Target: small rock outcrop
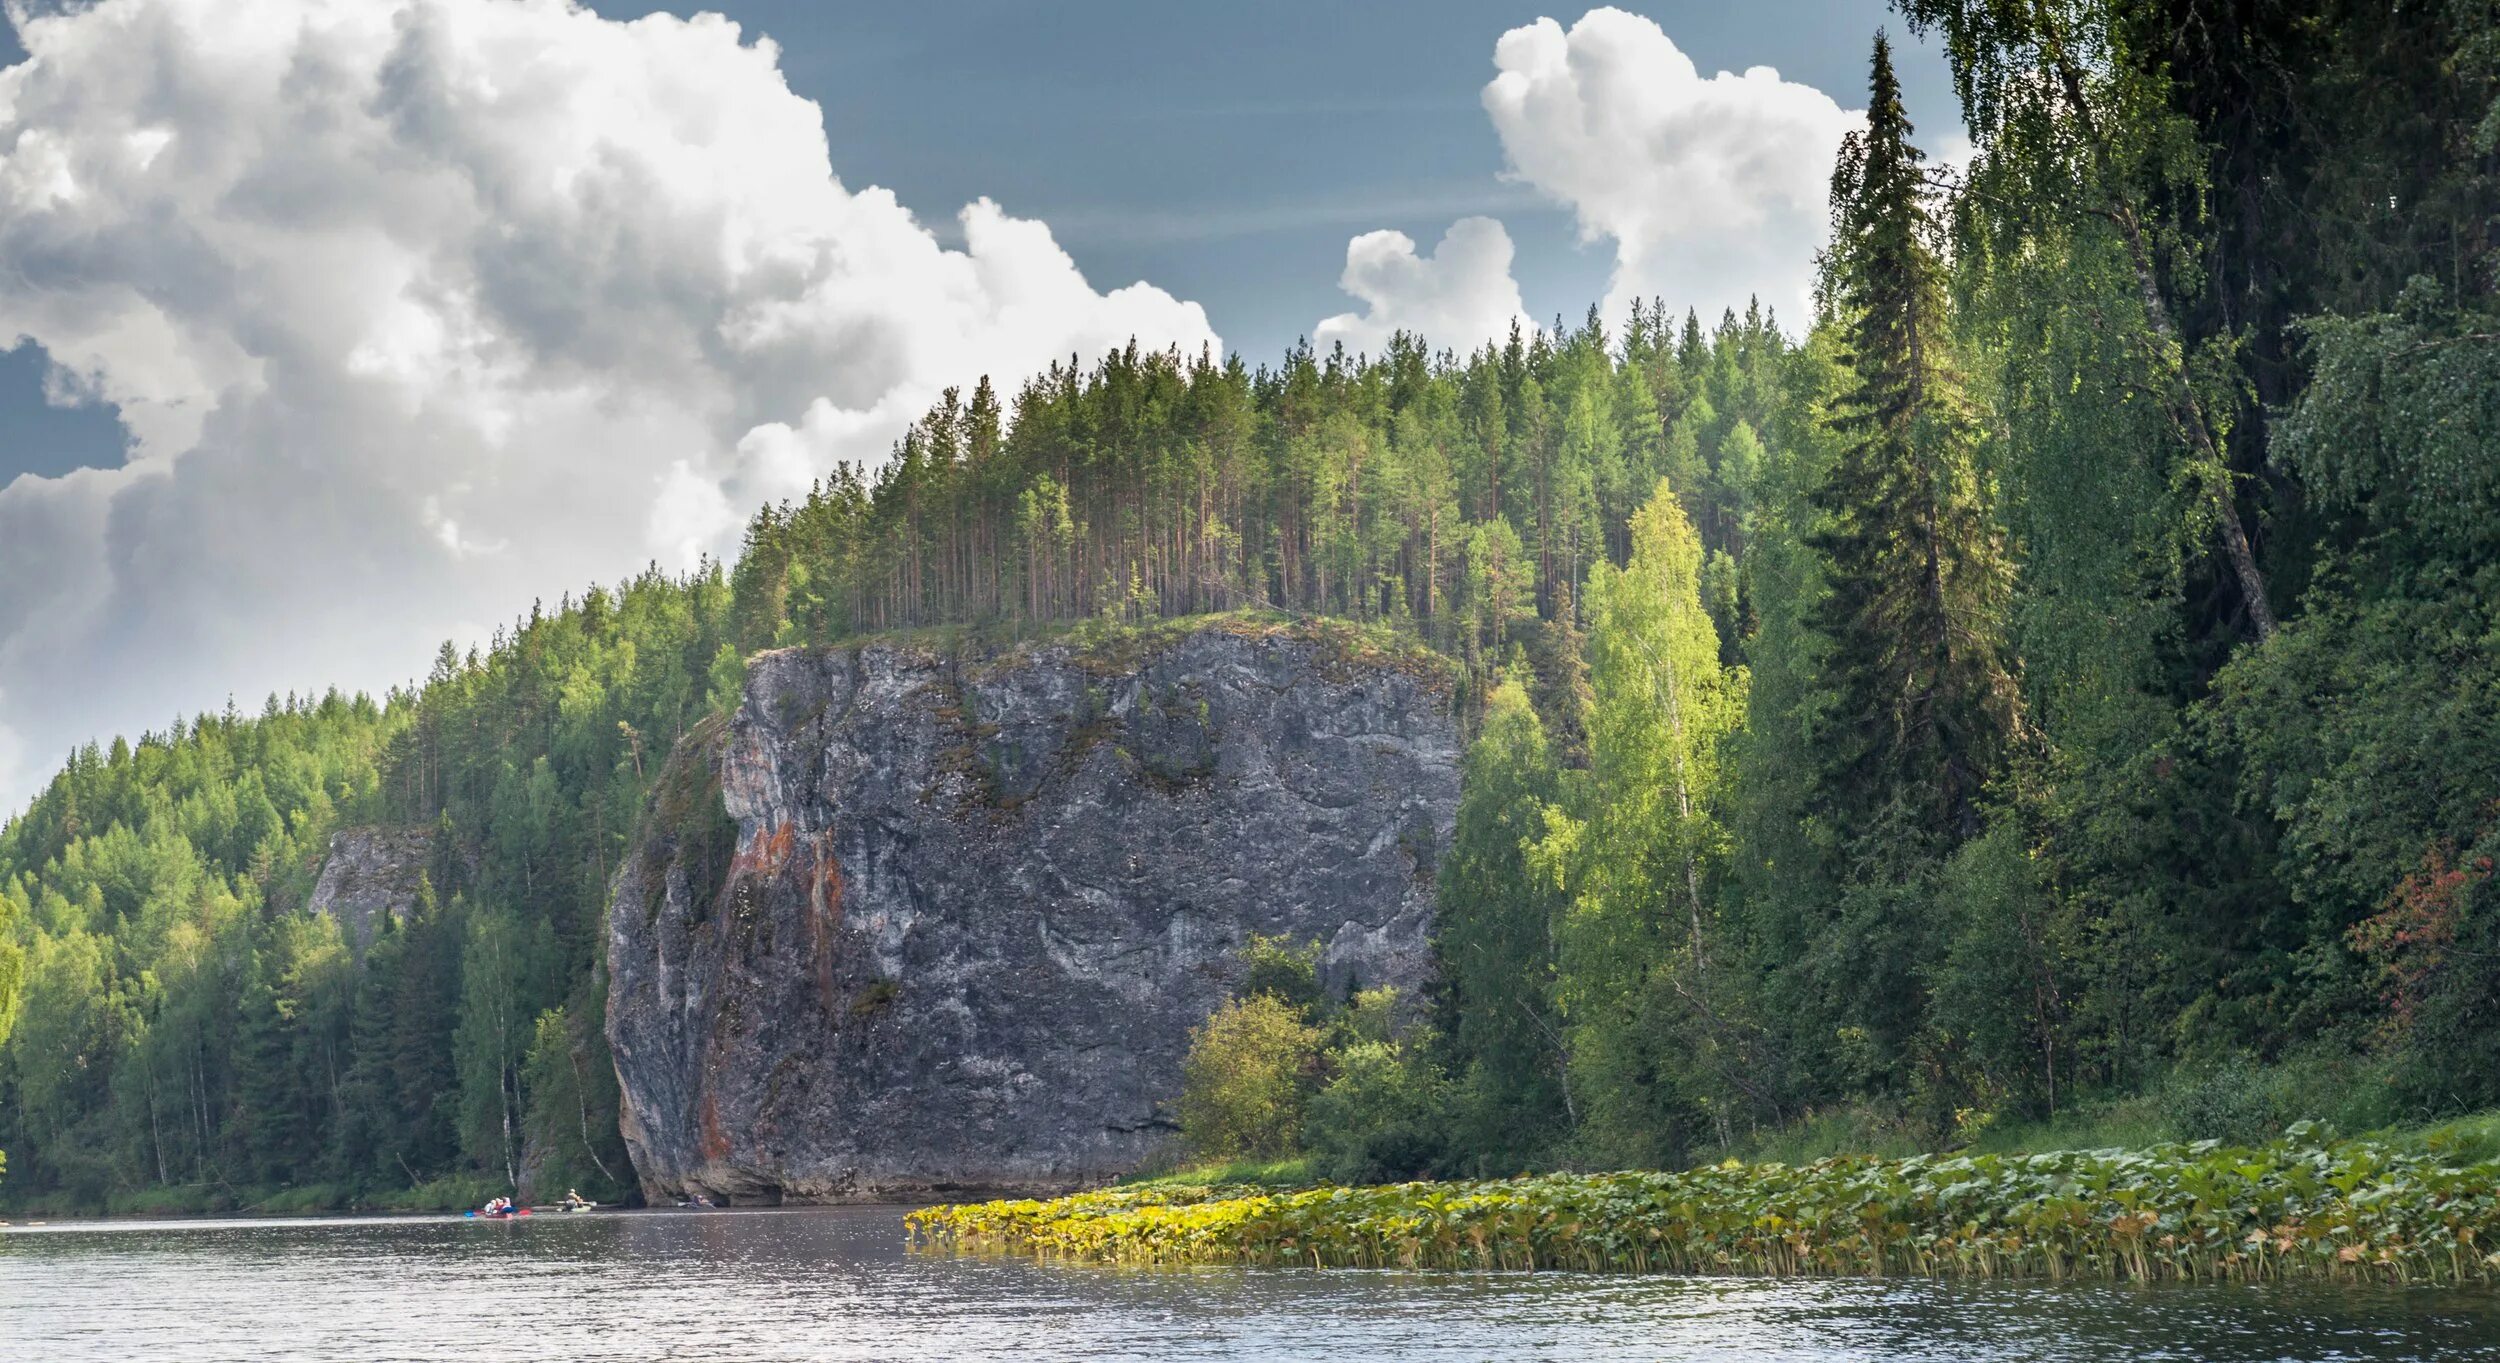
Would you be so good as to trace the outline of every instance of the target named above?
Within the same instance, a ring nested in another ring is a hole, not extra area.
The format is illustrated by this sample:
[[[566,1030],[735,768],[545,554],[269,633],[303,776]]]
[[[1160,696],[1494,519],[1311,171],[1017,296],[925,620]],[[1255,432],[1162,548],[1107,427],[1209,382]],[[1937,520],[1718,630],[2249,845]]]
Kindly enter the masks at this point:
[[[1307,631],[1206,627],[1112,659],[1057,645],[978,663],[892,645],[758,655],[736,714],[681,743],[612,889],[608,1026],[623,1095],[624,1133],[649,1196],[819,1201],[1081,1186],[1124,1172],[1168,1145],[1188,1034],[1225,997],[1251,933],[1319,940],[1333,984],[1420,986],[1429,970],[1433,876],[1456,813],[1459,746],[1445,673],[1422,659],[1370,655]]]
[[[359,951],[368,946],[384,915],[403,919],[417,903],[419,887],[432,853],[432,836],[426,828],[388,827],[358,827],[335,832],[307,907],[337,919],[345,935]]]

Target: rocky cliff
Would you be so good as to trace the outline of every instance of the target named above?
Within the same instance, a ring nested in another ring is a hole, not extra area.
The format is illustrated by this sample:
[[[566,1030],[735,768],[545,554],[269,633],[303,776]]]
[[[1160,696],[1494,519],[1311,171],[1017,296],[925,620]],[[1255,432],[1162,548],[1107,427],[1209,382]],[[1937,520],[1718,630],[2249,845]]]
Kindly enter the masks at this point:
[[[308,903],[310,910],[337,918],[344,933],[360,951],[369,944],[383,917],[404,918],[416,905],[423,875],[432,854],[432,836],[426,828],[358,827],[335,833]]]
[[[1434,868],[1455,817],[1459,749],[1446,682],[1436,668],[1309,633],[1233,624],[1167,637],[1117,658],[1052,645],[978,663],[902,646],[769,653],[753,659],[738,712],[680,745],[611,897],[609,1030],[624,1098],[624,1132],[647,1192],[657,1199],[695,1190],[740,1201],[823,1200],[1082,1185],[1122,1172],[1168,1144],[1187,1035],[1224,997],[1250,933],[1320,939],[1333,982],[1418,986],[1426,976]]]

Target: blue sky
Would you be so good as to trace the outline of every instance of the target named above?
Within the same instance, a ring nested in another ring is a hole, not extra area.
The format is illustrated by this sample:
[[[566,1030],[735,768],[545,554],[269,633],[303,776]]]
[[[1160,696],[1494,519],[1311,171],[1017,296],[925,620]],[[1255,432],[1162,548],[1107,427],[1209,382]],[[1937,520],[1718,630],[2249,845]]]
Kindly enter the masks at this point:
[[[1605,292],[1611,257],[1603,243],[1581,243],[1570,211],[1527,186],[1502,181],[1503,151],[1477,100],[1501,32],[1549,13],[1567,22],[1578,10],[1485,0],[1274,0],[1255,6],[1119,1],[1058,5],[1002,0],[936,0],[880,5],[754,0],[668,9],[716,10],[777,42],[792,90],[822,106],[836,172],[849,186],[884,185],[945,236],[956,208],[985,194],[1016,215],[1044,219],[1097,288],[1146,280],[1203,305],[1226,344],[1255,362],[1275,356],[1319,319],[1351,305],[1336,285],[1351,234],[1394,227],[1428,244],[1457,216],[1499,217],[1519,247],[1513,270],[1532,316],[1578,315]],[[1910,109],[1931,140],[1956,124],[1948,74],[1940,57],[1874,0],[1753,0],[1749,3],[1626,4],[1654,20],[1705,71],[1767,64],[1856,108],[1873,30],[1891,31]],[[0,357],[0,480],[119,463],[124,435],[109,406],[48,406],[40,348],[23,344]],[[650,4],[601,0],[590,7],[613,19],[650,13]],[[0,25],[0,62],[22,58],[13,35]]]

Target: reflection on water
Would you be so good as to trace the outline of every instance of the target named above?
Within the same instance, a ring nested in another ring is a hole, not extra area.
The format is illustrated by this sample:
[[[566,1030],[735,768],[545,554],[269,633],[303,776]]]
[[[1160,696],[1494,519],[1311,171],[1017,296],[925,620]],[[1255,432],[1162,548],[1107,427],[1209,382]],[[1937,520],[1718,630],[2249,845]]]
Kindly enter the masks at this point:
[[[2500,1298],[2482,1292],[2300,1289],[2205,1289],[1222,1269],[1122,1271],[906,1255],[897,1209],[846,1209],[544,1216],[508,1223],[431,1219],[86,1224],[0,1233],[0,1358],[201,1360],[576,1359],[764,1360],[1007,1359],[1028,1363],[1097,1358],[1451,1360],[1499,1359],[1822,1360],[2500,1360]]]

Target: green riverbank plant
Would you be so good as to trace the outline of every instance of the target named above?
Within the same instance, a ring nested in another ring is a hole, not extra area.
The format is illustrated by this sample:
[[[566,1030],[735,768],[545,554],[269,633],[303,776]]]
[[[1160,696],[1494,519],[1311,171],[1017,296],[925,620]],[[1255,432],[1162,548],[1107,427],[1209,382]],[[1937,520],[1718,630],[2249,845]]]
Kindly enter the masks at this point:
[[[1379,1268],[2235,1282],[2310,1279],[2415,1283],[2500,1282],[2500,1161],[2461,1164],[2381,1142],[2321,1139],[2306,1126],[2267,1146],[2230,1148],[2213,1142],[2043,1154],[1833,1158],[1803,1165],[1733,1163],[1674,1173],[1555,1174],[1508,1180],[1275,1190],[1235,1187],[1127,1187],[1067,1197],[926,1208],[909,1217],[914,1244],[929,1250],[1138,1265],[1215,1263]]]

